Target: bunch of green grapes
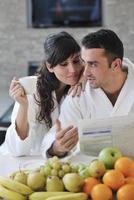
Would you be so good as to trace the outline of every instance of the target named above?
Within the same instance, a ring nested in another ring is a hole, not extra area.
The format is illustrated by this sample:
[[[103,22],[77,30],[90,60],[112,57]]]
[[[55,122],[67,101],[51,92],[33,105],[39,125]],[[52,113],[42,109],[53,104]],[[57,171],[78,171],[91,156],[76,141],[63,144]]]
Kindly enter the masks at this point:
[[[47,163],[46,161],[44,165],[40,167],[40,172],[45,176],[59,176],[57,177],[62,178],[65,174],[69,173],[74,172],[75,168],[75,167],[71,165],[71,161],[69,160],[64,161],[64,162],[59,159],[59,158],[55,156],[53,157],[48,159]]]

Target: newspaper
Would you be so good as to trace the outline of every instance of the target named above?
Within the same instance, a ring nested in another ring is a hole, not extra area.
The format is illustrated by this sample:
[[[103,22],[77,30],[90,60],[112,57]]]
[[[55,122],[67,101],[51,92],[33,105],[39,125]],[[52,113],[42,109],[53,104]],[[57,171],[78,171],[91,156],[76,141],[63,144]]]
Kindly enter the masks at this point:
[[[88,155],[94,156],[98,156],[98,153],[105,147],[115,147],[119,148],[123,155],[126,156],[132,156],[134,159],[134,115],[125,115],[127,116],[115,117],[108,118],[102,119],[87,119],[81,120],[80,119],[78,128],[79,130],[79,139],[80,149],[81,153]]]

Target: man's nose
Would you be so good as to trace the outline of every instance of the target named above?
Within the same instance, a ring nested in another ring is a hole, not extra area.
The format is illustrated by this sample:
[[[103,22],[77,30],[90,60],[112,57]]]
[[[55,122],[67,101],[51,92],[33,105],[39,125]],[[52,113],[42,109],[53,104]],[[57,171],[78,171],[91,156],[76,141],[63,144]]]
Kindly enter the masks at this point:
[[[87,65],[85,65],[83,74],[86,78],[90,73],[90,67]]]

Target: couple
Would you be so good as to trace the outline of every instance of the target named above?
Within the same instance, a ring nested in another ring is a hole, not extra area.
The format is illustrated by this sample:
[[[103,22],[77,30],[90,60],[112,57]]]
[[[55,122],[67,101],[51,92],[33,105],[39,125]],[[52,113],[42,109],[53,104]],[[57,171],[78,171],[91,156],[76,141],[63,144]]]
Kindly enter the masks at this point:
[[[67,38],[72,36],[67,34],[65,41],[61,42],[61,36],[54,43],[54,35],[47,39],[45,44],[49,41],[49,45],[44,46],[46,59],[45,64],[45,68],[41,68],[37,77],[37,95],[27,95],[25,101],[29,102],[24,105],[19,103],[15,104],[17,108],[13,111],[12,122],[11,126],[8,128],[4,145],[3,146],[7,152],[15,156],[35,154],[40,151],[44,157],[49,157],[55,155],[63,157],[75,151],[78,141],[78,135],[77,124],[80,119],[89,118],[104,118],[125,115],[134,112],[134,94],[133,90],[134,74],[133,64],[125,58],[123,62],[124,51],[122,42],[119,38],[113,31],[106,29],[101,29],[84,37],[82,41],[81,58],[79,54],[80,50],[77,45],[71,46]],[[82,72],[87,81],[85,91],[81,92],[80,97],[67,95],[61,106],[61,103],[67,93],[69,85],[74,86],[78,81]],[[21,97],[25,96],[25,92],[20,90],[24,89],[14,80],[11,84],[10,89],[11,97],[13,95],[17,102],[17,97],[13,84],[17,85],[17,91],[21,93]],[[53,79],[49,79],[47,72],[52,75]],[[55,121],[57,123],[48,131],[49,127],[53,125]],[[59,120],[56,120],[60,109],[60,113]],[[57,44],[60,46],[55,46],[55,50],[51,47]],[[23,131],[22,132],[18,129],[21,127]],[[48,106],[44,103],[48,101]],[[72,37],[71,41],[75,41]],[[45,87],[48,83],[49,87]],[[64,35],[66,33],[60,33]],[[62,59],[59,57],[65,57]]]

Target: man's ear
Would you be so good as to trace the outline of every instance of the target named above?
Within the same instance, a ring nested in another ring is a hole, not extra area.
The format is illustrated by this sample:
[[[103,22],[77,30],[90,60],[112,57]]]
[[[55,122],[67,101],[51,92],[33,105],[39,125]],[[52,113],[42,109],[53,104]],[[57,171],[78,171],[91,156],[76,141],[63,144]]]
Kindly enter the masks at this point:
[[[47,62],[46,61],[46,66],[49,72],[52,73],[53,73],[53,68],[51,68],[49,63]]]
[[[111,67],[114,71],[115,70],[122,68],[121,67],[122,62],[120,58],[117,58],[112,62]]]

